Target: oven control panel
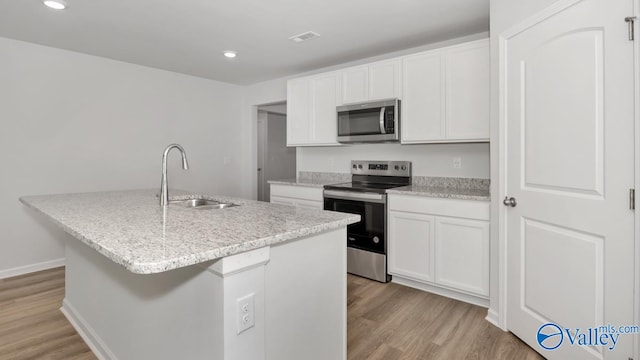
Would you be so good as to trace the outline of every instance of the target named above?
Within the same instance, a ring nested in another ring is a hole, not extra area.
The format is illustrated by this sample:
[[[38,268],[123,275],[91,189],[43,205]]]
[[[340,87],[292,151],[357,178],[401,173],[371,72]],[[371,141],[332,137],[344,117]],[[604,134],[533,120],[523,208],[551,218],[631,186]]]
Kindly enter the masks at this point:
[[[355,175],[366,175],[389,176],[394,176],[411,177],[411,161],[351,161],[351,173]]]

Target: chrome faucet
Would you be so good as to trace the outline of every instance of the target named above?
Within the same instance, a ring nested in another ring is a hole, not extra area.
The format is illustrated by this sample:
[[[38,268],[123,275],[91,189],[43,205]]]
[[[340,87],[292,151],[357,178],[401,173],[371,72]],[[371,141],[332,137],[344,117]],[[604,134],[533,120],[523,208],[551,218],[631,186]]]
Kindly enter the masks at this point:
[[[167,177],[167,158],[169,153],[173,148],[177,148],[181,152],[182,158],[182,166],[184,170],[188,170],[188,164],[186,156],[186,152],[182,146],[178,144],[170,144],[164,151],[162,161],[162,177],[161,184],[160,205],[164,207],[169,204],[169,199]]]

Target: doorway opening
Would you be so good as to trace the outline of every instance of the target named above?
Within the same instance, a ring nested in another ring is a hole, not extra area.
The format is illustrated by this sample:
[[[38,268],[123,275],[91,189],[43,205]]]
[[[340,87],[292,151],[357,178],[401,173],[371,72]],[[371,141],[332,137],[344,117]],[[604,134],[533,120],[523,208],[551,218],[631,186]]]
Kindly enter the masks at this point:
[[[286,131],[287,127],[286,102],[258,106],[257,128],[257,199],[260,201],[270,202],[270,188],[268,183],[270,180],[291,179],[296,177],[296,147],[286,147]]]

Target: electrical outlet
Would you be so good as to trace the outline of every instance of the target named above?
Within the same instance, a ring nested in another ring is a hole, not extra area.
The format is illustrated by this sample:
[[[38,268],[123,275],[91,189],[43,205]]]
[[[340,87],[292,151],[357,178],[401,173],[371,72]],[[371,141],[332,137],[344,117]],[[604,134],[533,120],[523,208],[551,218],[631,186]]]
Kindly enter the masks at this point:
[[[226,165],[230,164],[231,160],[231,158],[226,156],[224,157],[223,158],[223,164]]]
[[[254,292],[236,300],[237,304],[237,316],[238,328],[237,333],[239,334],[247,330],[255,325],[255,315],[254,311],[255,307]]]
[[[328,159],[329,165],[332,169],[335,165],[335,159],[332,157],[331,157]]]
[[[453,158],[453,162],[452,164],[453,168],[457,169],[461,169],[462,167],[462,161],[461,157],[455,157]]]

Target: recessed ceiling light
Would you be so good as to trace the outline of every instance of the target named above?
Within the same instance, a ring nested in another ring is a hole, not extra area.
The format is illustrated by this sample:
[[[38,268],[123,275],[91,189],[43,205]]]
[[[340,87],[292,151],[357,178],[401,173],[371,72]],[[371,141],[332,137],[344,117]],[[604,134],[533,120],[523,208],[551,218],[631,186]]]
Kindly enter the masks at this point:
[[[224,51],[224,56],[228,58],[235,58],[237,55],[238,54],[234,51],[227,50],[229,51]]]
[[[57,10],[62,10],[66,8],[68,4],[66,0],[42,0],[43,4],[50,8]]]

